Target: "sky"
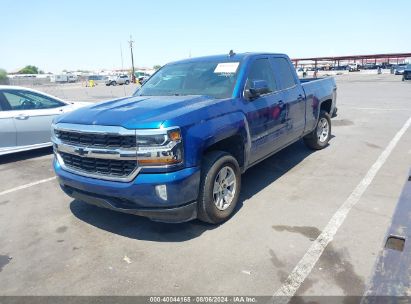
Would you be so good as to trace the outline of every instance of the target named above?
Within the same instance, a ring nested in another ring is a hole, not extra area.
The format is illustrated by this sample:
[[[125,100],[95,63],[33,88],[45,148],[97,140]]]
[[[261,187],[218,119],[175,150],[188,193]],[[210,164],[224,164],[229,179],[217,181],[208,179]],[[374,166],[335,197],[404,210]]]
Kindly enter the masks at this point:
[[[327,0],[272,1],[268,0],[207,0],[199,1],[189,0],[111,1],[101,0],[72,1],[30,0],[0,0],[1,21],[0,30],[0,67],[10,72],[28,65],[34,65],[46,72],[56,72],[81,69],[85,70],[114,69],[131,67],[130,50],[127,42],[131,34],[134,41],[134,66],[149,67],[189,57],[228,53],[231,48],[236,52],[264,52],[287,53],[291,58],[399,52],[411,52],[411,33],[405,17],[411,10],[411,0]]]

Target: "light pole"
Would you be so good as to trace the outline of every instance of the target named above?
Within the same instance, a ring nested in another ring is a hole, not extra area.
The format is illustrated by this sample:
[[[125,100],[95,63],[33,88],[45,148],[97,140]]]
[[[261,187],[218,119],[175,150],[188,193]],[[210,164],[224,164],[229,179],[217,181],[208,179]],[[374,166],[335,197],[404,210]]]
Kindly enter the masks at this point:
[[[130,34],[130,40],[128,41],[129,43],[130,48],[131,52],[132,69],[132,82],[135,83],[136,83],[135,74],[134,62],[133,53],[133,46],[134,40],[133,42],[132,37]]]

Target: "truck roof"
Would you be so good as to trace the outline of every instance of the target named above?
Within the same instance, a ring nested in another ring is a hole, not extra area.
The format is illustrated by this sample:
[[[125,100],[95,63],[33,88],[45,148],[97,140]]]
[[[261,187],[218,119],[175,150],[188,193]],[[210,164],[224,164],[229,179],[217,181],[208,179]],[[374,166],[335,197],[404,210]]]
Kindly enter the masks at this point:
[[[286,54],[276,53],[254,52],[247,52],[245,53],[240,53],[229,56],[229,54],[225,54],[208,56],[197,57],[193,58],[189,58],[172,62],[169,64],[182,63],[196,62],[205,61],[220,61],[224,62],[229,61],[242,61],[248,57],[250,57],[260,55],[272,55],[283,56],[287,56]]]

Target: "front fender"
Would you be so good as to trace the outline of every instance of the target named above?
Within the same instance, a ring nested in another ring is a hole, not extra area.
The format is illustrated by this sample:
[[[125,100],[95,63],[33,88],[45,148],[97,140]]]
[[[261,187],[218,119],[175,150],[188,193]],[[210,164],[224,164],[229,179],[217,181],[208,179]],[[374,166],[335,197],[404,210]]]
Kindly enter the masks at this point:
[[[244,154],[245,165],[247,162],[249,153],[251,146],[249,128],[245,115],[241,112],[235,112],[226,114],[202,121],[192,126],[186,130],[185,151],[185,158],[186,166],[190,167],[193,166],[199,166],[201,163],[203,153],[207,148],[220,141],[235,135],[241,135],[244,146]]]

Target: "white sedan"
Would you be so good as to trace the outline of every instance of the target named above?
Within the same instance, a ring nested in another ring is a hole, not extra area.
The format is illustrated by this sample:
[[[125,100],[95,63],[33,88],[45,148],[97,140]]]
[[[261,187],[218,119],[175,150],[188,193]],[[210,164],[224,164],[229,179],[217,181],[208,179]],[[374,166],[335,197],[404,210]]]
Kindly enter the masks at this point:
[[[30,89],[16,86],[0,86],[0,155],[40,148],[51,146],[51,128],[52,120],[57,116],[64,113],[69,112],[86,105],[90,103],[82,102],[68,102],[47,94]]]

